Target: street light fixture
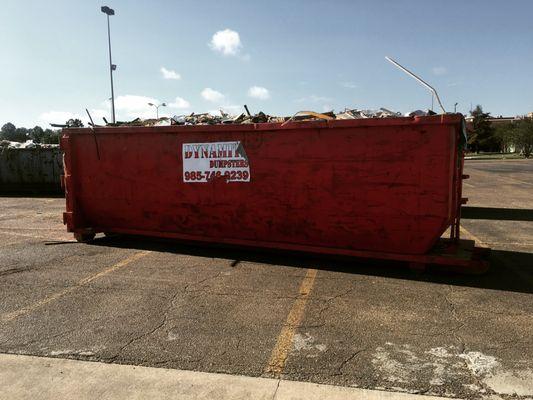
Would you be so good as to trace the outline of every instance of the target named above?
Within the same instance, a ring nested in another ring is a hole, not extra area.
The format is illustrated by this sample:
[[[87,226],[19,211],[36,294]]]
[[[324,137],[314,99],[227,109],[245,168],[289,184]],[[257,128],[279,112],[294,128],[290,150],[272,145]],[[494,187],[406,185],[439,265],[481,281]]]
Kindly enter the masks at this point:
[[[110,71],[111,91],[112,118],[114,124],[116,122],[115,115],[114,94],[113,79],[113,73],[116,69],[116,65],[112,63],[111,45],[110,36],[110,27],[109,16],[115,15],[115,11],[107,6],[102,6],[101,9],[102,12],[107,15],[108,40],[109,58]]]
[[[158,111],[159,107],[166,106],[168,105],[166,103],[162,103],[159,105],[157,105],[153,103],[150,102],[147,104],[156,108],[156,118],[159,119],[159,116]]]
[[[454,113],[458,112],[457,111],[457,107],[458,103],[457,101],[454,105]]]

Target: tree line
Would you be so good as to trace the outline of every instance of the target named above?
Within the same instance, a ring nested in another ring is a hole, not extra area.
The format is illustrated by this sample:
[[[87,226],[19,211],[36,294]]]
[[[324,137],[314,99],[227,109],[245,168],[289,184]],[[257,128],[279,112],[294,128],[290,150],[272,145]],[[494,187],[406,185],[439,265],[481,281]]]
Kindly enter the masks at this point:
[[[59,144],[60,130],[44,129],[38,125],[33,128],[28,128],[20,127],[18,128],[13,124],[9,122],[2,126],[0,133],[0,140],[7,140],[17,142],[24,142],[28,140],[31,140],[36,143],[51,144]]]
[[[472,122],[468,134],[468,150],[478,153],[481,152],[498,152],[505,153],[514,152],[522,154],[524,157],[529,158],[533,151],[533,119],[527,117],[517,118],[512,122],[506,123],[492,124],[490,120],[491,114],[483,111],[482,107],[479,105],[471,112]]]

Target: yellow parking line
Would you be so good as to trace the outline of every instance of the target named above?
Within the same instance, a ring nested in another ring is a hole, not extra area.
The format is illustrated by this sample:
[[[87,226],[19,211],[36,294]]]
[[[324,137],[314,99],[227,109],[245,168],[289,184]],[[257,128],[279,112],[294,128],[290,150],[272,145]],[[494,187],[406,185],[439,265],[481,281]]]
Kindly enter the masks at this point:
[[[503,264],[510,269],[517,275],[525,282],[533,283],[533,279],[529,273],[523,271],[513,263]],[[460,226],[461,233],[473,240],[480,246],[489,248],[490,246],[484,242],[465,228]],[[498,245],[500,243],[494,242],[490,242],[494,245]],[[503,243],[506,245],[513,244],[511,243]]]
[[[20,309],[1,315],[0,320],[2,322],[9,322],[21,316],[29,313],[47,304],[52,302],[77,289],[91,282],[131,263],[145,256],[151,252],[149,251],[141,251],[143,252],[136,253],[110,267],[94,275],[85,278],[81,280],[75,285],[55,293],[36,302]]]
[[[491,247],[483,241],[461,225],[460,228],[461,233],[465,236],[466,236],[472,240],[474,240],[479,246],[484,247]]]
[[[317,269],[308,269],[307,273],[302,282],[299,289],[299,294],[288,315],[285,323],[278,337],[277,343],[272,352],[269,362],[265,368],[264,373],[267,375],[279,378],[284,368],[287,358],[292,346],[294,335],[302,320],[307,302],[314,284],[317,273]]]

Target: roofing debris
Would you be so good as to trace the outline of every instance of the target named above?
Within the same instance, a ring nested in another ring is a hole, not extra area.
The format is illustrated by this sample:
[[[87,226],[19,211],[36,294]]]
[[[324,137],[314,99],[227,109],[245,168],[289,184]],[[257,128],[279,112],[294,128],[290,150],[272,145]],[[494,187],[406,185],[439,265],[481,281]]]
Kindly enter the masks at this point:
[[[36,143],[31,140],[28,140],[24,142],[18,142],[6,140],[1,140],[0,143],[0,149],[6,149],[6,148],[10,149],[17,148],[23,149],[44,148],[55,148],[60,146],[57,144],[48,144]]]
[[[57,124],[53,123],[49,124],[53,127],[60,128],[62,128],[83,127],[84,126],[82,121],[79,119],[70,119],[63,124]]]
[[[208,113],[197,114],[193,113],[189,115],[174,116],[171,120],[171,125],[204,125],[227,124],[244,124],[265,123],[284,122],[287,118],[267,115],[262,112],[260,112],[254,115],[243,113],[233,116],[228,114],[221,110],[219,115],[215,115]]]
[[[162,118],[146,119],[136,118],[130,121],[118,121],[115,123],[107,123],[106,126],[167,126],[171,125],[170,118],[164,117],[160,117]]]
[[[214,115],[209,113],[175,116],[171,118],[171,125],[204,125],[227,124],[277,123],[287,123],[293,121],[332,120],[358,119],[373,118],[393,118],[404,117],[400,112],[391,111],[385,108],[381,108],[377,110],[346,109],[342,112],[336,114],[332,111],[329,112],[319,113],[312,111],[300,111],[296,113],[291,117],[283,117],[267,115],[262,112],[252,115],[244,113],[234,116],[225,113],[221,110],[221,115]],[[404,116],[410,116],[435,115],[433,111],[429,110],[426,112],[417,110]]]
[[[381,108],[378,110],[373,110],[345,109],[344,112],[340,113],[336,115],[336,119],[355,119],[378,118],[387,118],[402,117],[402,113],[391,111],[385,108]]]
[[[393,118],[404,117],[401,113],[382,108],[375,110],[350,109],[346,108],[343,112],[335,113],[332,111],[320,113],[312,111],[300,111],[290,117],[271,116],[262,112],[252,115],[249,111],[248,107],[244,105],[245,112],[235,115],[231,115],[221,110],[219,115],[208,113],[193,113],[185,115],[176,115],[170,118],[166,117],[147,119],[136,118],[130,121],[118,121],[114,123],[110,123],[104,118],[105,126],[141,126],[145,127],[179,125],[204,125],[237,124],[276,123],[286,123],[294,121],[337,120],[357,119],[380,118]],[[50,124],[55,127],[83,127],[83,122],[77,120],[69,120],[64,124]],[[436,114],[432,111],[416,110],[412,112],[404,115],[407,117],[431,115]],[[98,127],[90,121],[89,126]]]

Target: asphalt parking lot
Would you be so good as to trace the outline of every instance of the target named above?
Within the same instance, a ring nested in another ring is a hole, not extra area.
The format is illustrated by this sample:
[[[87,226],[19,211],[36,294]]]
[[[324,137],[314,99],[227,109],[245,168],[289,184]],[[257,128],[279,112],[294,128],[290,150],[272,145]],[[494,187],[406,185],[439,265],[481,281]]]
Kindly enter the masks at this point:
[[[533,210],[533,160],[479,161],[466,161],[465,172],[471,176],[463,188],[471,209],[465,213],[475,219],[463,220],[463,233],[492,248],[490,272],[480,276],[410,271],[404,264],[314,257],[294,254],[277,254],[196,246],[137,238],[100,237],[90,244],[77,244],[60,222],[65,199],[0,197],[0,352],[246,375],[271,377],[357,387],[468,398],[532,398],[533,392],[533,227],[530,213],[511,210]]]

